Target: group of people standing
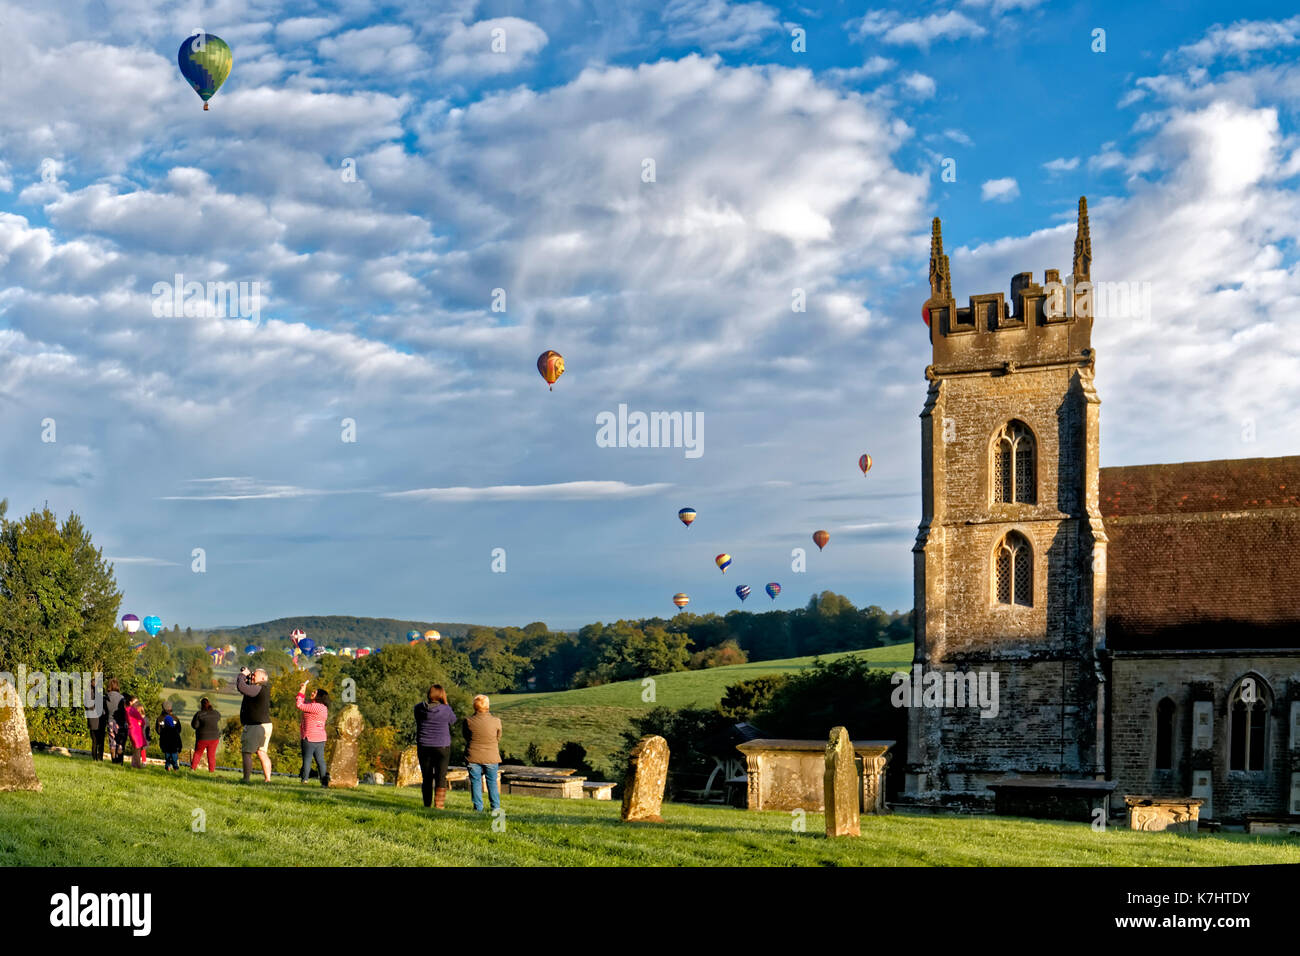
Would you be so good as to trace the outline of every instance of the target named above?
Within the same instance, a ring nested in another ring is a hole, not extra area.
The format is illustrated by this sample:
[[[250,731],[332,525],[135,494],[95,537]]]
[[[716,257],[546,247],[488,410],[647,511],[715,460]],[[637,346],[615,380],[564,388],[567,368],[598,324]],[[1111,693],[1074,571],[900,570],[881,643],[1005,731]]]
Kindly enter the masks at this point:
[[[445,808],[451,744],[451,729],[459,720],[449,705],[443,686],[435,684],[429,688],[426,700],[415,706],[417,753],[422,779],[422,794],[425,807]],[[490,713],[490,699],[481,693],[472,699],[473,713],[462,724],[466,742],[466,758],[472,803],[476,811],[483,811],[483,781],[486,777],[490,809],[494,811],[500,807],[498,776],[500,761],[499,747],[502,731],[501,720]]]
[[[107,744],[112,763],[124,764],[127,742],[132,746],[131,767],[143,767],[147,758],[147,747],[156,739],[163,756],[166,771],[179,770],[179,757],[182,746],[180,721],[173,714],[173,706],[169,701],[162,704],[163,711],[153,723],[152,728],[137,696],[123,693],[116,677],[108,681],[105,692],[97,695],[92,680],[92,698],[98,701],[98,708],[87,712],[87,723],[91,738],[91,758],[102,762]],[[208,698],[203,698],[200,711],[191,721],[198,737],[192,769],[197,767],[202,744],[209,743],[209,770],[215,770],[215,746],[219,737],[219,713],[212,709]],[[204,735],[210,728],[212,741],[203,740]]]
[[[441,684],[429,687],[425,700],[414,707],[416,737],[424,806],[445,809],[452,729],[459,721]],[[123,763],[126,741],[132,744],[132,767],[143,767],[151,740],[148,722],[137,697],[123,694],[115,677],[100,698],[100,711],[86,715],[92,739],[92,759],[103,760],[106,736],[111,745],[113,763]],[[494,811],[500,808],[499,783],[501,720],[490,713],[490,698],[481,694],[472,698],[473,713],[462,722],[472,803],[476,811],[483,811],[483,784],[486,779],[489,807]],[[267,671],[242,667],[234,683],[241,696],[240,718],[243,782],[250,782],[256,757],[266,783],[271,780],[269,747],[273,729]],[[325,757],[330,698],[325,688],[315,689],[309,702],[305,696],[309,681],[303,681],[296,696],[296,707],[300,711],[301,783],[308,782],[313,763],[323,787],[329,787],[330,779]],[[215,771],[221,716],[205,696],[190,723],[197,736],[190,768],[196,771],[205,755],[210,773]],[[168,701],[154,726],[168,771],[179,768],[181,729]]]

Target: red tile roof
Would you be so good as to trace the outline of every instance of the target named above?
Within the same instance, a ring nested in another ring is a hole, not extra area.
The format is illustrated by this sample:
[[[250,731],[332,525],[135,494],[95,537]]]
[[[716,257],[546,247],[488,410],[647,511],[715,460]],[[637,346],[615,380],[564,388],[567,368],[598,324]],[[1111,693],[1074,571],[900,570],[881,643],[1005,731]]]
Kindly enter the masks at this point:
[[[1113,648],[1300,647],[1300,456],[1106,468],[1100,469],[1100,503],[1107,534],[1107,640]]]

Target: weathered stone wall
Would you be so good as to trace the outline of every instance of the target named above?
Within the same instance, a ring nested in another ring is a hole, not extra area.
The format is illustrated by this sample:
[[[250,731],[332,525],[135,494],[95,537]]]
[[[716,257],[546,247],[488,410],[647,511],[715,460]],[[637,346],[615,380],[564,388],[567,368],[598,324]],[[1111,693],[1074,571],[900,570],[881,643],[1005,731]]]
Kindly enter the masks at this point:
[[[1022,775],[1039,774],[1092,777],[1098,756],[1093,745],[1098,718],[1098,706],[1092,667],[1073,660],[1017,660],[988,658],[968,658],[960,662],[960,670],[987,670],[998,673],[998,716],[981,718],[979,707],[912,708],[909,721],[924,739],[927,780],[923,789],[932,794],[963,793],[986,805],[993,799],[986,787],[1010,772]],[[933,669],[944,672],[955,669],[947,666]]]
[[[1111,742],[1112,777],[1117,783],[1115,799],[1122,806],[1123,794],[1192,795],[1194,770],[1210,771],[1212,814],[1202,810],[1202,816],[1219,820],[1240,818],[1248,813],[1286,814],[1292,788],[1292,773],[1300,772],[1300,740],[1293,740],[1291,702],[1300,698],[1300,655],[1254,656],[1119,654],[1113,662],[1111,681]],[[1264,679],[1270,706],[1265,732],[1265,755],[1263,771],[1229,771],[1229,742],[1228,698],[1241,678],[1252,673]],[[1172,770],[1156,770],[1156,706],[1166,696],[1175,702]],[[1209,755],[1196,755],[1193,737],[1194,701],[1199,696],[1209,698],[1213,722]]]

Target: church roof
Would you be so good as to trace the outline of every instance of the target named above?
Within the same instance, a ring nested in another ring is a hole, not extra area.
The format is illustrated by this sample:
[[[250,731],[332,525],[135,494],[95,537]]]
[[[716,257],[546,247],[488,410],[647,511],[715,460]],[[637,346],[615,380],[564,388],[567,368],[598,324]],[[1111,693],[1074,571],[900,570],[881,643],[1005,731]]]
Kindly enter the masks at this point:
[[[1099,498],[1107,536],[1107,644],[1116,649],[1300,648],[1300,456],[1100,468]]]

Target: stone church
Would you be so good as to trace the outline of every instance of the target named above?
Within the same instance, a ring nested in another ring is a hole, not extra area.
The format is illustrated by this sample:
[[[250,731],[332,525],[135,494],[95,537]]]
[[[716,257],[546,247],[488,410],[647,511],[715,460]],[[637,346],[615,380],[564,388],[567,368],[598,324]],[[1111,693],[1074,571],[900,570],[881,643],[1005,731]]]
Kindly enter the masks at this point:
[[[1121,810],[1125,794],[1202,797],[1201,817],[1236,823],[1249,815],[1300,815],[1300,456],[1099,468],[1099,397],[1093,383],[1091,248],[1086,199],[1080,199],[1072,277],[1048,269],[1040,286],[1028,272],[1011,279],[1009,302],[1002,292],[971,296],[966,307],[955,302],[938,219],[933,222],[927,318],[933,350],[922,422],[922,516],[914,551],[917,665],[959,684],[972,673],[995,672],[1001,701],[996,716],[972,706],[911,707],[904,802],[985,809],[993,803],[989,784],[1027,778],[1114,781],[1111,809]]]

